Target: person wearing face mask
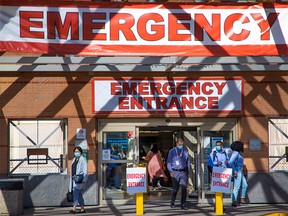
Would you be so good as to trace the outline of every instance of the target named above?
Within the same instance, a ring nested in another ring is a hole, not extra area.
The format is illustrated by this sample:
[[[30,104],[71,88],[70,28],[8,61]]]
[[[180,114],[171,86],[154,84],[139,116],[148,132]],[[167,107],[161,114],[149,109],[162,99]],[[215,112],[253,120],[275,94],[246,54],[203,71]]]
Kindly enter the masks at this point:
[[[178,138],[175,147],[171,149],[170,150],[168,154],[167,164],[167,168],[169,172],[172,179],[172,183],[173,189],[171,197],[171,201],[170,206],[171,208],[175,208],[175,202],[178,190],[181,185],[181,208],[186,210],[188,209],[186,204],[187,194],[188,176],[190,172],[190,160],[189,156],[188,151],[187,149],[183,147],[184,142],[182,138]]]
[[[214,166],[222,167],[226,168],[229,160],[228,156],[226,152],[223,148],[223,143],[221,141],[217,141],[216,144],[215,150],[211,152],[210,156],[208,160],[208,169],[211,174]]]
[[[234,183],[233,191],[232,196],[232,207],[236,207],[238,206],[238,195],[241,189],[240,199],[240,203],[239,204],[242,205],[248,204],[245,200],[248,184],[246,178],[245,178],[243,173],[244,161],[242,154],[244,151],[244,146],[243,142],[239,141],[234,141],[230,146],[233,151],[228,165],[233,169]]]
[[[83,195],[82,194],[86,186],[86,184],[88,177],[88,167],[86,159],[82,155],[83,151],[81,147],[75,147],[73,151],[74,155],[71,166],[70,177],[69,191],[73,191],[73,206],[69,213],[74,214],[78,213],[77,212],[76,208],[79,204],[80,208],[80,213],[85,213],[84,202]],[[78,180],[74,177],[78,175],[82,179]]]

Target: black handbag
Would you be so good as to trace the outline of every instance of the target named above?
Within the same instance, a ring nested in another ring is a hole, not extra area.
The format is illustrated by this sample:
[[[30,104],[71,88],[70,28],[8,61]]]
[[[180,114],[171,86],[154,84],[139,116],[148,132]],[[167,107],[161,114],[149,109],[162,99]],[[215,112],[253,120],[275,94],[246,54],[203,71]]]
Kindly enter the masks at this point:
[[[74,175],[73,178],[74,182],[77,183],[82,183],[84,178],[84,175],[82,174],[77,174],[79,175]]]
[[[73,202],[73,192],[68,191],[66,195],[67,202]]]
[[[72,187],[71,193],[68,189],[68,192],[66,194],[66,198],[67,202],[73,202],[73,180],[72,182],[72,186],[71,189]]]

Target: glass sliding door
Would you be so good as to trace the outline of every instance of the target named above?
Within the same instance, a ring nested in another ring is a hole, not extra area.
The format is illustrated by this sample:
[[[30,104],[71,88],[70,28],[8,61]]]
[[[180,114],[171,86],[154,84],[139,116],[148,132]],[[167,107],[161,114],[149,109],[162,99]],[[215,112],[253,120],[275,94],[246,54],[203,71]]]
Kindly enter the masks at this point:
[[[215,193],[210,191],[211,174],[209,172],[207,167],[208,165],[208,160],[212,151],[215,150],[216,141],[222,141],[224,147],[229,154],[230,145],[237,137],[235,125],[230,125],[228,124],[224,125],[220,128],[221,124],[217,125],[217,124],[212,127],[201,127],[201,147],[200,162],[201,166],[199,167],[200,173],[200,179],[201,177],[199,188],[200,189],[199,194],[199,202],[201,203],[212,202],[215,197]],[[230,199],[230,194],[223,194],[223,198],[227,198]]]
[[[133,195],[127,194],[126,183],[126,167],[132,167],[135,163],[135,140],[134,131],[104,131],[102,134],[102,162],[101,166],[102,174],[102,196],[104,200],[112,200],[127,199]]]

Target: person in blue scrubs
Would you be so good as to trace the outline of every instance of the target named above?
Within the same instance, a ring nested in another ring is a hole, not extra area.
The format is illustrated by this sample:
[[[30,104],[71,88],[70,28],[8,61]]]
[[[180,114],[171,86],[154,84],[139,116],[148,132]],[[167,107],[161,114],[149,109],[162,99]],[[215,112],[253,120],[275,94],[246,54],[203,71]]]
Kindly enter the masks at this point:
[[[185,144],[182,138],[178,138],[176,144],[176,146],[169,151],[168,155],[167,164],[167,168],[169,172],[172,179],[172,183],[173,189],[171,197],[171,208],[175,208],[175,202],[178,190],[181,185],[181,208],[186,210],[188,209],[186,204],[187,194],[188,176],[190,172],[190,160],[188,152],[188,150],[182,146]]]
[[[240,141],[234,141],[230,146],[233,151],[230,159],[229,160],[229,165],[233,170],[234,180],[234,184],[232,196],[232,206],[236,208],[238,204],[237,200],[238,198],[238,194],[241,187],[240,201],[240,205],[247,204],[245,200],[247,188],[248,186],[247,181],[243,173],[244,161],[244,159],[242,155],[242,152],[244,152],[244,146],[242,142]]]
[[[226,152],[223,148],[223,143],[221,141],[217,141],[215,150],[212,151],[208,160],[208,166],[212,168],[213,168],[213,166],[221,167],[225,168],[227,167],[229,158]]]

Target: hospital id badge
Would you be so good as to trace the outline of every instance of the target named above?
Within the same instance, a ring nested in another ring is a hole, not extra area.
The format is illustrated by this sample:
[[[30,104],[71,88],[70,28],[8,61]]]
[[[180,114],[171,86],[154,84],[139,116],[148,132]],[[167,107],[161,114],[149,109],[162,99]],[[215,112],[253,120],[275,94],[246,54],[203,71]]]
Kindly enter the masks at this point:
[[[179,161],[177,159],[176,162],[175,162],[177,166],[179,165]]]

